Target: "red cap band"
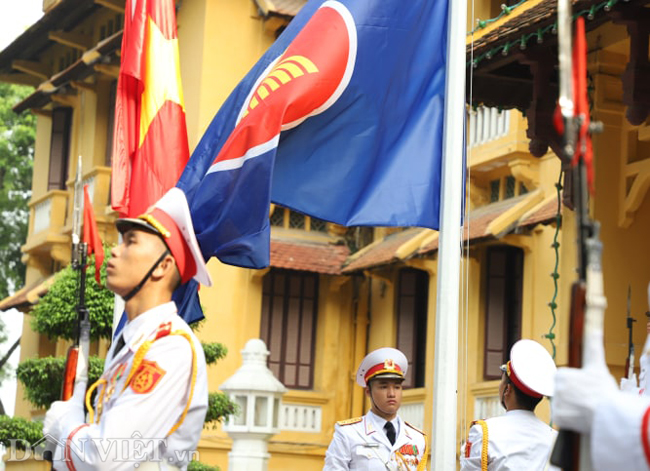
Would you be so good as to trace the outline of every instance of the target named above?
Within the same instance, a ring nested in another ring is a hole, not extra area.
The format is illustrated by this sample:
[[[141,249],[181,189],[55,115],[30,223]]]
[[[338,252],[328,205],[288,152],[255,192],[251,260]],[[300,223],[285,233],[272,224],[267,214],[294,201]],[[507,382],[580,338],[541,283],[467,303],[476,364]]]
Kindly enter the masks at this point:
[[[380,374],[389,373],[397,374],[403,377],[403,373],[399,365],[391,360],[385,360],[387,361],[378,364],[369,369],[368,370],[365,375],[364,378],[367,384],[369,380],[376,376]]]
[[[181,282],[185,283],[191,279],[197,272],[196,263],[190,248],[174,220],[166,213],[158,208],[154,208],[150,213],[152,217],[156,219],[169,233],[168,238],[163,235],[163,239],[175,260],[181,277]]]
[[[537,398],[541,398],[544,396],[536,392],[524,385],[518,377],[512,365],[511,361],[508,361],[507,366],[507,372],[508,376],[514,385],[525,394],[532,397]]]

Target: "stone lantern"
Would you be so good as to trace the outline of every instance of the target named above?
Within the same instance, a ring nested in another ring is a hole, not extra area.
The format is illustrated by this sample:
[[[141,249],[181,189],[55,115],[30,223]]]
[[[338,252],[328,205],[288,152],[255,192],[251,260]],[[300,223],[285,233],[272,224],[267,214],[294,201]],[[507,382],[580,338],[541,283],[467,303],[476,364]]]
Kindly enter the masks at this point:
[[[279,432],[279,418],[281,397],[287,391],[283,384],[276,378],[267,366],[268,351],[264,342],[259,339],[250,339],[242,351],[243,365],[219,387],[235,403],[240,407],[237,415],[230,416],[224,424],[223,429],[233,440],[232,449],[229,454],[229,471],[266,471],[268,466],[268,442],[271,437]]]

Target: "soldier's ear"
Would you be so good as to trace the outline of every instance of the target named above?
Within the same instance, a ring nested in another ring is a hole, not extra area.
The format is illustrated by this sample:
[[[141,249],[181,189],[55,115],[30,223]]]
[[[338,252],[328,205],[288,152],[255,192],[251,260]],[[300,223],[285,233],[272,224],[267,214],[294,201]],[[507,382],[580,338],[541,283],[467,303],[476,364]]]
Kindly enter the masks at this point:
[[[154,271],[152,272],[151,277],[155,279],[159,279],[165,276],[168,271],[176,270],[176,265],[175,261],[169,252],[159,263]]]

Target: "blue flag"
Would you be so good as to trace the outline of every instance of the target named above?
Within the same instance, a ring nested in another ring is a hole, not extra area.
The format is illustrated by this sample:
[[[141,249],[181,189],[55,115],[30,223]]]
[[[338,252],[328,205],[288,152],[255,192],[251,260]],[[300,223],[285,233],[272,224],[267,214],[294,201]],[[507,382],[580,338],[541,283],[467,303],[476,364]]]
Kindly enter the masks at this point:
[[[187,194],[198,240],[206,258],[215,256],[225,263],[254,268],[269,265],[269,202],[342,225],[417,226],[439,229],[439,218],[448,8],[448,0],[338,0],[311,0],[229,96],[213,120],[192,155],[178,184]]]

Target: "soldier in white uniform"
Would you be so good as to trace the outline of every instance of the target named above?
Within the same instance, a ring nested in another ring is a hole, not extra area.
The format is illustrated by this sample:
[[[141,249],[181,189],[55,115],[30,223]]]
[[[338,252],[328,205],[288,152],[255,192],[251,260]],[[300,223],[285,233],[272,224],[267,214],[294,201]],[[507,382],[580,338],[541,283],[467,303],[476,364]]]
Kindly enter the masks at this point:
[[[510,361],[501,367],[503,372],[499,390],[500,402],[507,411],[505,415],[477,421],[472,424],[467,440],[461,454],[461,471],[479,470],[484,471],[533,471],[545,469],[557,432],[535,416],[534,410],[543,397],[552,395],[553,379],[556,367],[550,355],[543,346],[532,340],[523,339],[515,343],[510,351]]]
[[[367,355],[361,363],[357,372],[357,382],[365,391],[371,402],[371,409],[365,416],[337,422],[333,438],[326,453],[324,471],[361,470],[377,471],[386,470],[420,471],[425,469],[428,456],[428,444],[426,434],[401,419],[397,414],[401,404],[402,394],[402,383],[407,372],[408,362],[403,353],[393,348],[380,348]]]
[[[618,390],[615,380],[603,360],[594,360],[583,369],[569,368],[559,368],[555,380],[555,392],[551,417],[558,427],[589,435],[592,466],[594,471],[646,471],[650,470],[650,398],[644,393],[638,396]],[[596,353],[590,352],[589,357],[598,358]],[[648,290],[648,299],[650,305],[650,284]]]
[[[646,471],[650,470],[650,397],[644,395],[636,396],[618,390],[615,380],[604,364],[581,369],[569,368],[560,368],[556,376],[552,418],[558,427],[589,435],[592,466],[594,471]]]
[[[196,449],[204,423],[208,400],[206,365],[201,345],[188,326],[177,314],[176,305],[171,300],[172,293],[177,286],[194,278],[209,287],[211,281],[195,236],[185,195],[179,188],[173,188],[145,214],[136,219],[119,219],[116,224],[123,237],[123,243],[112,250],[107,270],[107,287],[124,298],[128,320],[120,336],[109,350],[102,377],[88,391],[86,398],[89,413],[86,421],[83,405],[85,384],[77,387],[70,401],[54,402],[44,418],[44,433],[59,443],[54,455],[54,468],[58,470],[162,470],[186,469]],[[93,390],[97,391],[94,407],[88,401]]]
[[[640,371],[637,386],[636,374],[632,374],[631,378],[622,377],[620,381],[620,389],[622,391],[636,395],[643,395],[650,396],[650,321],[648,321],[646,326],[647,334],[646,340],[639,360],[640,366]]]

